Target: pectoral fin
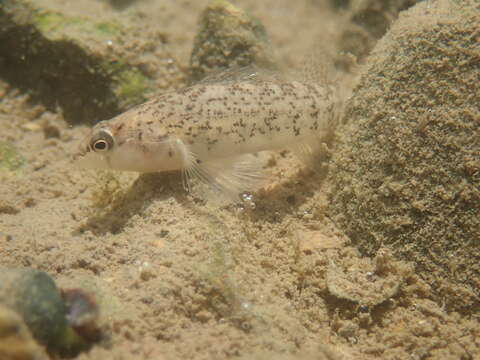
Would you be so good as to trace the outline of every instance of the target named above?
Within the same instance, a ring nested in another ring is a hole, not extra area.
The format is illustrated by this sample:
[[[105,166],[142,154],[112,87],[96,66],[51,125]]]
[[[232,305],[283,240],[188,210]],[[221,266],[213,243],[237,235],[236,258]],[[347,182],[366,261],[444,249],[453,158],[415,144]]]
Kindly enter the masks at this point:
[[[194,154],[190,154],[189,166],[184,169],[184,185],[186,189],[194,195],[207,200],[213,196],[217,200],[224,202],[232,202],[239,201],[241,193],[254,191],[258,188],[263,178],[261,166],[258,160],[253,155],[249,154],[234,157],[215,160],[203,161],[195,158]]]

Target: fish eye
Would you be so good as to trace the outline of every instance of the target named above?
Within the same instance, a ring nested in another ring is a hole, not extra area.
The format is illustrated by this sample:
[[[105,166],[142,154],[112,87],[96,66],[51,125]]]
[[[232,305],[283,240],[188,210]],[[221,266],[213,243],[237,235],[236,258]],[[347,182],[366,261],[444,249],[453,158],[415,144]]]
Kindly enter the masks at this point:
[[[90,142],[90,148],[95,152],[104,152],[110,150],[113,146],[114,145],[114,141],[113,137],[109,131],[102,129],[97,133],[93,136]]]
[[[93,145],[93,149],[96,151],[102,151],[107,149],[108,147],[108,145],[106,141],[104,140],[97,140]]]

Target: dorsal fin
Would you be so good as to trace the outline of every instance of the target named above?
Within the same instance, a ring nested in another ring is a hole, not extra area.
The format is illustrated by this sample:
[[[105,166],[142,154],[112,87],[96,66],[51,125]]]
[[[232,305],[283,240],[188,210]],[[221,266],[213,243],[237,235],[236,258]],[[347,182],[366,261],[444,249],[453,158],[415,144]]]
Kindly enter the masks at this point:
[[[219,71],[215,71],[193,85],[225,84],[242,81],[259,81],[278,82],[284,80],[278,71],[254,65],[251,65],[243,67],[235,67]]]

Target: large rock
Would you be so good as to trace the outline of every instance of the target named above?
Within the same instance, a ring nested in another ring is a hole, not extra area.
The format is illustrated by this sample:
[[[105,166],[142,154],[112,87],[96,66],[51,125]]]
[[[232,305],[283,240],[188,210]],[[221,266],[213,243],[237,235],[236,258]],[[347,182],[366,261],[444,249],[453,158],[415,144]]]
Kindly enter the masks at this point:
[[[61,110],[66,120],[72,123],[92,123],[112,117],[119,112],[145,100],[151,93],[160,92],[178,81],[179,70],[165,44],[166,38],[156,29],[147,29],[126,16],[115,16],[115,12],[99,15],[92,8],[76,14],[69,6],[61,7],[61,2],[39,2],[28,0],[1,0],[0,5],[0,76],[13,86],[30,94],[33,102],[39,102],[50,110]]]
[[[334,156],[330,178],[334,187],[330,195],[332,211],[337,221],[364,253],[372,256],[382,244],[387,246],[400,258],[414,261],[420,275],[431,284],[438,301],[446,303],[450,308],[473,312],[478,311],[480,288],[480,57],[479,37],[480,11],[473,0],[458,3],[446,1],[423,2],[403,13],[384,38],[380,40],[368,61],[366,70],[348,106],[341,138],[342,144]]]

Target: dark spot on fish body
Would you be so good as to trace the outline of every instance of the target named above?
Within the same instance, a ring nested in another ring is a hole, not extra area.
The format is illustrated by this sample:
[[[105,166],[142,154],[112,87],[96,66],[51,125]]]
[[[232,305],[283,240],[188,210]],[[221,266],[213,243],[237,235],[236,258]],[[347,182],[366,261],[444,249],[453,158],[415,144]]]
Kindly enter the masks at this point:
[[[334,113],[334,111],[335,107],[333,103],[331,104],[327,107],[327,112],[330,113]]]
[[[170,158],[173,157],[174,153],[170,148],[168,151],[168,155]]]
[[[281,90],[285,92],[287,91],[291,91],[291,88],[294,86],[290,83],[286,82],[279,84]]]
[[[183,114],[182,118],[181,119],[178,123],[182,128],[185,123],[193,122],[193,119],[194,115],[192,114]]]
[[[150,152],[150,150],[145,144],[142,143],[138,144],[138,145],[143,153],[145,153],[145,154]]]
[[[319,95],[319,92],[317,87],[311,84],[305,83],[307,84],[303,84],[303,87],[306,88],[307,91],[312,94]]]
[[[218,141],[218,139],[216,138],[213,139],[209,138],[207,140],[207,144],[210,146],[211,146],[217,143]],[[210,147],[208,148],[210,149]]]
[[[237,138],[237,140],[233,142],[236,144],[245,143],[246,141],[246,139],[242,133],[236,132]]]

